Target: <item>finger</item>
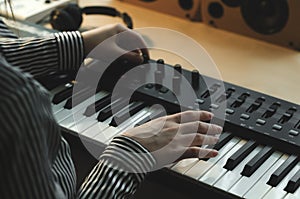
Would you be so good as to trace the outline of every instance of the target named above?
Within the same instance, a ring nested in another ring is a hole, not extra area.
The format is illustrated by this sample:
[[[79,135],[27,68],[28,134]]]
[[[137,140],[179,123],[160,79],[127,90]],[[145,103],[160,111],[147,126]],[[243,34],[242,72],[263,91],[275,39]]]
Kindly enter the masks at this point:
[[[124,65],[129,64],[138,65],[143,63],[144,61],[144,57],[140,55],[142,54],[135,52],[127,52],[127,53],[121,56],[120,59],[123,60],[123,64],[126,64]]]
[[[186,146],[193,146],[210,145],[215,145],[219,140],[219,138],[218,137],[205,135],[199,134],[189,134],[187,135],[183,135],[181,139],[183,144]]]
[[[137,49],[141,50],[142,54],[150,58],[146,43],[142,36],[137,32],[133,30],[126,30],[128,31],[124,32],[117,37],[117,42],[120,47],[131,51]]]
[[[191,158],[210,158],[214,157],[218,155],[218,151],[217,151],[213,149],[208,149],[197,147],[189,147],[183,154],[180,159]]]
[[[128,51],[121,48],[117,46],[114,46],[113,49],[113,54],[122,55],[118,57],[114,62],[115,64],[127,66],[130,65],[138,65],[142,63],[143,63],[144,59],[143,57],[138,50],[132,51]]]
[[[182,123],[196,121],[207,121],[212,119],[213,115],[212,113],[205,111],[183,111],[185,112],[178,113],[171,116],[174,121],[178,123]]]
[[[203,122],[199,121],[194,121],[196,122],[191,122],[180,124],[179,131],[180,129],[180,133],[184,134],[193,133],[209,134],[210,135],[220,134],[222,132],[223,128],[217,125]]]

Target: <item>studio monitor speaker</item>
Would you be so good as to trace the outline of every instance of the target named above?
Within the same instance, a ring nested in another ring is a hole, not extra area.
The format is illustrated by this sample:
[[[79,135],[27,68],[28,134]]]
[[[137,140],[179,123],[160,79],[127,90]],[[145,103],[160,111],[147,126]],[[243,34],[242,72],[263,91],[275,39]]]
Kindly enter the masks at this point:
[[[300,50],[300,0],[202,0],[202,17],[203,23],[208,24],[214,27],[230,31],[276,44],[298,50]]]
[[[164,13],[173,15],[179,17],[188,19],[192,21],[201,21],[201,0],[119,0],[121,1],[133,4],[139,6],[157,11]]]

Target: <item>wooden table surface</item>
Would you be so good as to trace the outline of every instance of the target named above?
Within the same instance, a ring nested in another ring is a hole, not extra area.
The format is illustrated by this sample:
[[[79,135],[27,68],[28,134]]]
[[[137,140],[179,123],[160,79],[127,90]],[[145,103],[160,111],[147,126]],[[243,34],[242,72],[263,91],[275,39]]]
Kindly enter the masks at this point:
[[[300,80],[300,52],[289,49],[252,38],[210,27],[200,22],[194,22],[181,18],[158,12],[116,0],[79,0],[80,7],[87,6],[111,6],[122,12],[126,12],[132,17],[135,29],[146,28],[166,28],[180,33],[194,40],[205,49],[216,65],[221,77],[224,81],[258,91],[269,95],[300,104],[300,94],[299,90]],[[100,26],[111,23],[123,23],[121,19],[117,18],[100,15],[92,15],[84,17],[82,28]],[[168,63],[174,64],[178,61],[177,57],[161,54],[153,51],[152,58],[165,58]],[[189,49],[186,45],[184,48]]]

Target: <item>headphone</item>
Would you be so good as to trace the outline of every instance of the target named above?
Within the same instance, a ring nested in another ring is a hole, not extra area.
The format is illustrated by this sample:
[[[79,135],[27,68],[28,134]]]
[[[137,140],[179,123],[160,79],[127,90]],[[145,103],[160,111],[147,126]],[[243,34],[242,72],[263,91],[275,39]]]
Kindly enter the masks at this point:
[[[75,3],[71,3],[64,7],[59,9],[53,10],[50,14],[50,23],[53,29],[55,29],[61,31],[69,31],[78,30],[80,27],[83,20],[83,14],[89,15],[90,14],[101,14],[116,17],[120,17],[126,25],[128,28],[132,29],[133,27],[133,23],[131,17],[126,13],[122,13],[115,9],[115,8],[103,6],[93,6],[81,8],[76,4]]]

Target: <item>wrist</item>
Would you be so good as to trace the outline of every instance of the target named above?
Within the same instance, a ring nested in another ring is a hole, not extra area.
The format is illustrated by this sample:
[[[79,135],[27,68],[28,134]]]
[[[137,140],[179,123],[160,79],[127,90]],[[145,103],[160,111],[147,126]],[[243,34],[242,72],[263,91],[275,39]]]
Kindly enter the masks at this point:
[[[131,173],[135,173],[139,177],[152,170],[155,166],[156,162],[154,158],[151,153],[138,142],[128,137],[120,135],[122,136],[116,136],[106,148],[105,152],[101,155],[101,159],[107,159],[113,162],[116,167],[127,171]]]

